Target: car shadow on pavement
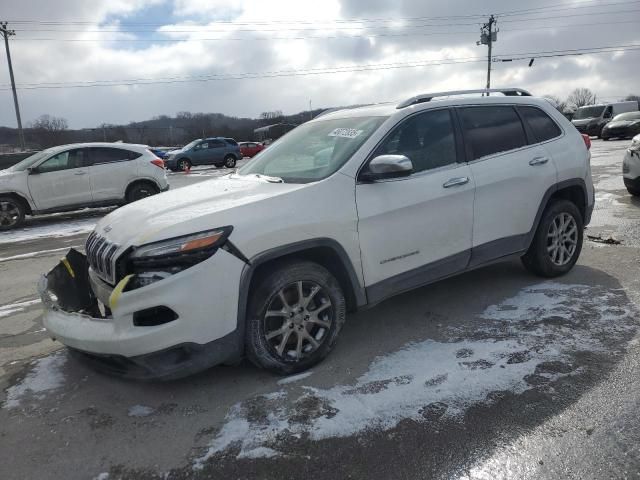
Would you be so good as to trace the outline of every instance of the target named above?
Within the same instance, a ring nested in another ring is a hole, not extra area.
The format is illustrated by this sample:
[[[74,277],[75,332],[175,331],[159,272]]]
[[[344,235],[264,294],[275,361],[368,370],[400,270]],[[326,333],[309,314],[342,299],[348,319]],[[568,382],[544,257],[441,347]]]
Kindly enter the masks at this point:
[[[167,383],[137,383],[97,374],[62,351],[38,361],[11,381],[0,413],[1,437],[11,449],[28,444],[25,454],[14,458],[24,476],[66,474],[66,478],[85,478],[109,471],[116,478],[211,478],[295,478],[302,471],[316,478],[436,478],[462,475],[501,445],[506,445],[564,411],[601,380],[618,363],[636,330],[637,314],[617,279],[600,270],[580,265],[560,279],[544,280],[527,274],[516,261],[487,267],[394,297],[373,308],[350,315],[333,353],[307,376],[282,379],[245,363],[232,367],[216,367],[193,377]],[[27,454],[30,450],[53,459],[45,464]],[[72,456],[59,455],[64,448],[74,452]],[[0,477],[13,478],[5,473],[0,466]]]

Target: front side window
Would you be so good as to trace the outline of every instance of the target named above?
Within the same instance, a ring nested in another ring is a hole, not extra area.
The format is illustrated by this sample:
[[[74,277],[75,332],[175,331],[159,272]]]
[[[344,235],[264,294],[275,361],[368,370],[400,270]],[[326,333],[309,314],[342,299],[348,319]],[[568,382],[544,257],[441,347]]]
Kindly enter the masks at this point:
[[[454,132],[450,111],[447,109],[421,113],[411,117],[400,124],[374,153],[374,157],[386,154],[404,155],[412,161],[414,172],[424,171],[456,163],[456,152]]]
[[[127,150],[122,149],[110,148],[90,148],[90,158],[93,165],[100,164],[127,161],[132,157],[134,153]]]
[[[287,183],[308,183],[321,180],[331,175],[344,165],[349,159],[380,126],[389,117],[352,117],[314,121],[306,123],[294,129],[264,150],[252,161],[238,171],[240,175],[260,175],[278,177]]]
[[[79,168],[85,166],[84,157],[85,151],[81,149],[76,149],[74,150],[64,151],[50,158],[38,166],[38,170],[40,173],[44,173],[70,169]]]
[[[562,132],[556,123],[544,112],[540,109],[535,107],[528,106],[524,107],[518,107],[519,111],[535,136],[537,142],[543,142],[560,136]]]
[[[466,142],[470,145],[473,160],[490,155],[520,148],[527,145],[524,129],[519,117],[512,106],[479,106],[461,108],[459,111]]]

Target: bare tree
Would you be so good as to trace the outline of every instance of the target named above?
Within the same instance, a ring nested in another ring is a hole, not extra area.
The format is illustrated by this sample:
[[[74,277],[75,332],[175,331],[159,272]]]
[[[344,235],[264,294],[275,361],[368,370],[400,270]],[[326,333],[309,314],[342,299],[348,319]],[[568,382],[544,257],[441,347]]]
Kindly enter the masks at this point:
[[[559,112],[564,113],[568,108],[569,107],[566,100],[561,100],[558,96],[552,95],[544,95],[543,98],[547,99]]]
[[[567,99],[568,103],[576,108],[578,108],[589,105],[592,105],[596,103],[597,99],[596,95],[590,89],[586,88],[577,88],[572,92]]]
[[[32,129],[35,142],[45,147],[48,147],[64,143],[67,137],[66,132],[68,129],[68,125],[67,120],[61,117],[57,117],[45,114],[37,118],[37,119],[30,123],[29,127]]]
[[[640,95],[630,94],[626,96],[624,100],[627,101],[635,101],[638,103],[639,109],[640,107]]]

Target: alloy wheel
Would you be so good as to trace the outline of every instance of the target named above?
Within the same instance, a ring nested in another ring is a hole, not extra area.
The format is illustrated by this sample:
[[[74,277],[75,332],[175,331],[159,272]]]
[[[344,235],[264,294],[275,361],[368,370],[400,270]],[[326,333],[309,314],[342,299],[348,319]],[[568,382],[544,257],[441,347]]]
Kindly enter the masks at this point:
[[[578,231],[576,222],[573,216],[565,212],[555,216],[550,225],[547,235],[547,251],[550,258],[553,263],[558,266],[562,266],[568,264],[573,257],[576,251],[578,243]]]
[[[7,227],[11,227],[17,224],[20,219],[20,210],[17,204],[10,201],[0,201],[0,226]]]
[[[318,349],[326,339],[333,322],[335,313],[331,300],[324,288],[315,282],[311,281],[299,281],[288,285],[274,294],[268,306],[264,316],[264,338],[272,350],[281,358],[288,361],[298,361],[310,355]]]

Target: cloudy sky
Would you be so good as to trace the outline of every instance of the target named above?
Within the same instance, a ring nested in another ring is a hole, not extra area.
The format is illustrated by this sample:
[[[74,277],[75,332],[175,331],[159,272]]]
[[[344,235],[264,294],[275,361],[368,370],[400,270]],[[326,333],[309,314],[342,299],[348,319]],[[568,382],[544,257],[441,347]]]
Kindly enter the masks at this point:
[[[257,116],[261,111],[280,110],[291,114],[308,108],[310,100],[314,108],[400,99],[421,92],[483,87],[486,80],[486,46],[476,46],[480,27],[490,13],[496,14],[500,31],[493,53],[499,58],[516,58],[513,62],[493,64],[492,86],[520,86],[540,95],[553,94],[564,98],[573,87],[589,87],[606,100],[640,92],[640,1],[620,0],[514,0],[118,0],[3,0],[0,5],[0,19],[8,20],[17,34],[11,38],[11,51],[24,124],[45,113],[65,117],[73,128],[90,127],[105,123],[122,123],[180,111],[217,112],[240,116]],[[0,52],[0,125],[16,126],[4,48]],[[564,52],[614,46],[606,53],[536,59],[531,69],[528,58],[540,52]],[[95,87],[96,82],[116,84]]]

